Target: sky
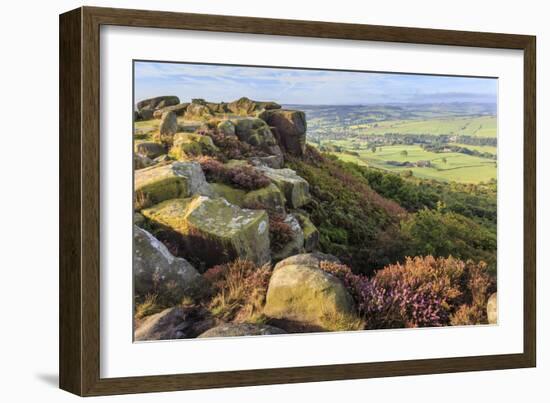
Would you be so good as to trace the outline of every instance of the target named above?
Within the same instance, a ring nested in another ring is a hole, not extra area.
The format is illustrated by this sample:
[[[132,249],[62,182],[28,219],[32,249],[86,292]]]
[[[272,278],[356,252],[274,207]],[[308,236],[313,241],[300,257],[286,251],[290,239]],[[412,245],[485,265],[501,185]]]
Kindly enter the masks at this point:
[[[265,101],[274,101],[281,104],[326,105],[353,105],[375,103],[427,103],[472,102],[496,103],[498,80],[491,78],[482,78],[384,73],[333,71],[235,66],[148,62],[135,62],[134,68],[135,88],[135,101],[162,95],[177,95],[181,102],[187,102],[194,98],[202,98],[212,102],[229,102],[244,96],[254,100]]]

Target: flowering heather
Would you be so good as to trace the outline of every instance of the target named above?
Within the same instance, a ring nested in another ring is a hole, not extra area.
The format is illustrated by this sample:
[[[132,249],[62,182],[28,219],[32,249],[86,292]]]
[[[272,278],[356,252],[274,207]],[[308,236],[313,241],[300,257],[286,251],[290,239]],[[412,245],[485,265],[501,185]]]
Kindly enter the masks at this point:
[[[212,158],[202,157],[199,161],[207,179],[210,181],[225,183],[231,185],[233,185],[246,190],[256,190],[267,186],[270,184],[270,180],[261,172],[257,169],[249,165],[242,166],[228,167],[219,161]]]
[[[452,257],[435,259],[431,256],[408,258],[404,264],[391,265],[379,271],[371,278],[355,274],[346,266],[323,261],[321,268],[341,279],[354,298],[359,312],[365,319],[368,328],[373,329],[388,328],[445,326],[451,324],[477,324],[487,320],[483,316],[484,308],[488,297],[494,289],[484,263],[474,264],[470,262],[465,263]]]
[[[263,156],[268,155],[247,143],[240,141],[237,136],[224,134],[215,128],[209,128],[200,130],[197,133],[204,135],[209,136],[220,151],[220,156],[223,160],[240,159],[244,159],[253,156]]]

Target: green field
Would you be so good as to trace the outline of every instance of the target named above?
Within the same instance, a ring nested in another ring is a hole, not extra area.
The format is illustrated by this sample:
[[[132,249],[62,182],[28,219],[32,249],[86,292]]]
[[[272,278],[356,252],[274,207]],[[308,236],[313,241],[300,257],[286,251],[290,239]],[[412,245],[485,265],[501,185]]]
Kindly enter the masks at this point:
[[[360,156],[351,155],[343,152],[333,152],[342,160],[395,172],[412,171],[414,176],[422,178],[467,183],[474,183],[485,182],[496,178],[497,170],[495,161],[489,159],[457,153],[435,153],[427,151],[416,145],[397,145],[380,147],[376,152],[362,148],[353,150]],[[388,161],[406,162],[430,161],[431,167],[401,167],[390,165]],[[350,140],[330,141],[331,144],[338,145],[349,150]],[[407,152],[406,156],[402,154],[403,150]]]
[[[465,135],[477,137],[496,137],[497,131],[497,124],[495,116],[481,116],[477,117],[457,117],[411,120],[390,120],[350,126],[350,130],[366,135],[383,135],[387,133],[404,134],[427,134],[438,135],[442,134],[453,135]]]

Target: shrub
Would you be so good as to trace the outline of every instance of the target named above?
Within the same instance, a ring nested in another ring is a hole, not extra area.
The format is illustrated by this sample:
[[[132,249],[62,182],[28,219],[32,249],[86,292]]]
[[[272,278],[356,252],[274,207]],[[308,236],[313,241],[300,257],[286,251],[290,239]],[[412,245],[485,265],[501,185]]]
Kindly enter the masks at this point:
[[[279,251],[292,240],[293,236],[293,231],[290,225],[283,220],[285,220],[285,216],[281,214],[273,213],[269,215],[269,231],[271,248],[275,251]]]
[[[408,258],[404,264],[391,265],[377,272],[372,278],[352,273],[348,266],[323,261],[321,268],[339,278],[350,292],[356,303],[359,313],[364,317],[367,328],[372,329],[411,327],[419,327],[486,323],[485,306],[488,298],[495,288],[484,263],[475,264],[470,261],[466,263],[452,257],[437,259],[431,256]]]
[[[210,128],[201,130],[198,133],[209,136],[220,151],[219,157],[223,160],[238,159],[245,159],[254,156],[264,156],[268,154],[247,143],[240,141],[236,135],[227,135],[215,128]]]
[[[243,189],[248,190],[254,190],[266,187],[271,183],[270,181],[262,172],[255,168],[247,165],[248,166],[240,166],[234,167],[229,169],[228,175],[232,183]]]
[[[403,257],[399,228],[399,221],[406,212],[396,202],[384,198],[371,189],[366,178],[343,163],[320,154],[309,145],[303,158],[285,157],[290,168],[294,170],[310,184],[311,202],[303,208],[309,215],[314,225],[320,230],[320,247],[324,252],[335,255],[357,272],[367,273],[371,270],[382,267]]]
[[[270,184],[270,180],[259,170],[251,166],[246,165],[242,166],[228,167],[219,161],[208,157],[204,157],[199,159],[202,168],[208,181],[219,182],[229,184],[245,190],[256,190],[267,186]]]
[[[421,255],[447,256],[451,255],[463,260],[486,261],[493,272],[496,267],[496,234],[472,220],[457,213],[442,211],[443,206],[435,210],[422,209],[402,222],[401,232],[406,242],[405,254],[410,256]]]
[[[252,262],[238,259],[230,263],[211,268],[204,273],[204,277],[211,282],[214,294],[208,306],[212,314],[226,321],[245,322],[260,322],[264,321],[263,308],[272,269],[267,265],[257,268]]]

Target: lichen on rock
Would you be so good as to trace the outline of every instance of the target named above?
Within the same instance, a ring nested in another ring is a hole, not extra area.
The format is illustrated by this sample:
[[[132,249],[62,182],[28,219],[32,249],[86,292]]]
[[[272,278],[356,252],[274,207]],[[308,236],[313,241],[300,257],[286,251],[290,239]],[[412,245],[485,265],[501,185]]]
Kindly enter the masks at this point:
[[[235,133],[239,139],[239,140],[247,143],[253,146],[266,149],[268,147],[277,145],[276,140],[266,122],[261,119],[250,117],[243,117],[245,118],[232,119],[231,121],[235,127]]]
[[[195,162],[174,162],[164,165],[155,166],[136,171],[134,180],[135,200],[134,206],[136,210],[142,209],[166,200],[176,198],[184,198],[194,194],[200,194],[209,196],[213,195],[212,190],[207,182],[199,163]]]
[[[304,179],[296,174],[294,170],[286,168],[280,169],[274,169],[262,166],[257,168],[274,183],[278,186],[285,196],[287,204],[289,208],[298,208],[308,203],[311,199],[309,191],[309,183]]]
[[[285,197],[279,188],[272,183],[266,187],[248,192],[245,195],[243,199],[243,206],[253,207],[256,206],[263,206],[272,211],[283,214],[285,213]]]
[[[135,153],[141,156],[149,158],[154,159],[166,153],[166,151],[163,145],[159,143],[147,141],[136,141],[134,148]]]
[[[303,231],[304,237],[304,248],[306,252],[311,252],[319,248],[320,235],[319,231],[315,226],[310,219],[308,215],[300,211],[293,211],[292,213],[299,221]]]
[[[168,200],[143,211],[141,213],[153,223],[172,234],[182,248],[204,264],[203,269],[239,258],[248,259],[258,265],[262,265],[270,261],[270,247],[267,215],[265,211],[244,209],[230,203],[222,197],[212,198],[201,196],[195,196],[187,199],[176,199]]]
[[[318,326],[325,330],[333,330],[334,318],[356,318],[353,299],[339,279],[319,269],[313,267],[300,265],[286,265],[274,271],[269,284],[264,311],[265,315],[271,318],[307,323]]]
[[[169,154],[172,158],[183,161],[187,161],[195,157],[205,155],[211,155],[217,151],[217,148],[210,137],[195,133],[180,132],[173,135],[173,144],[170,150]]]

